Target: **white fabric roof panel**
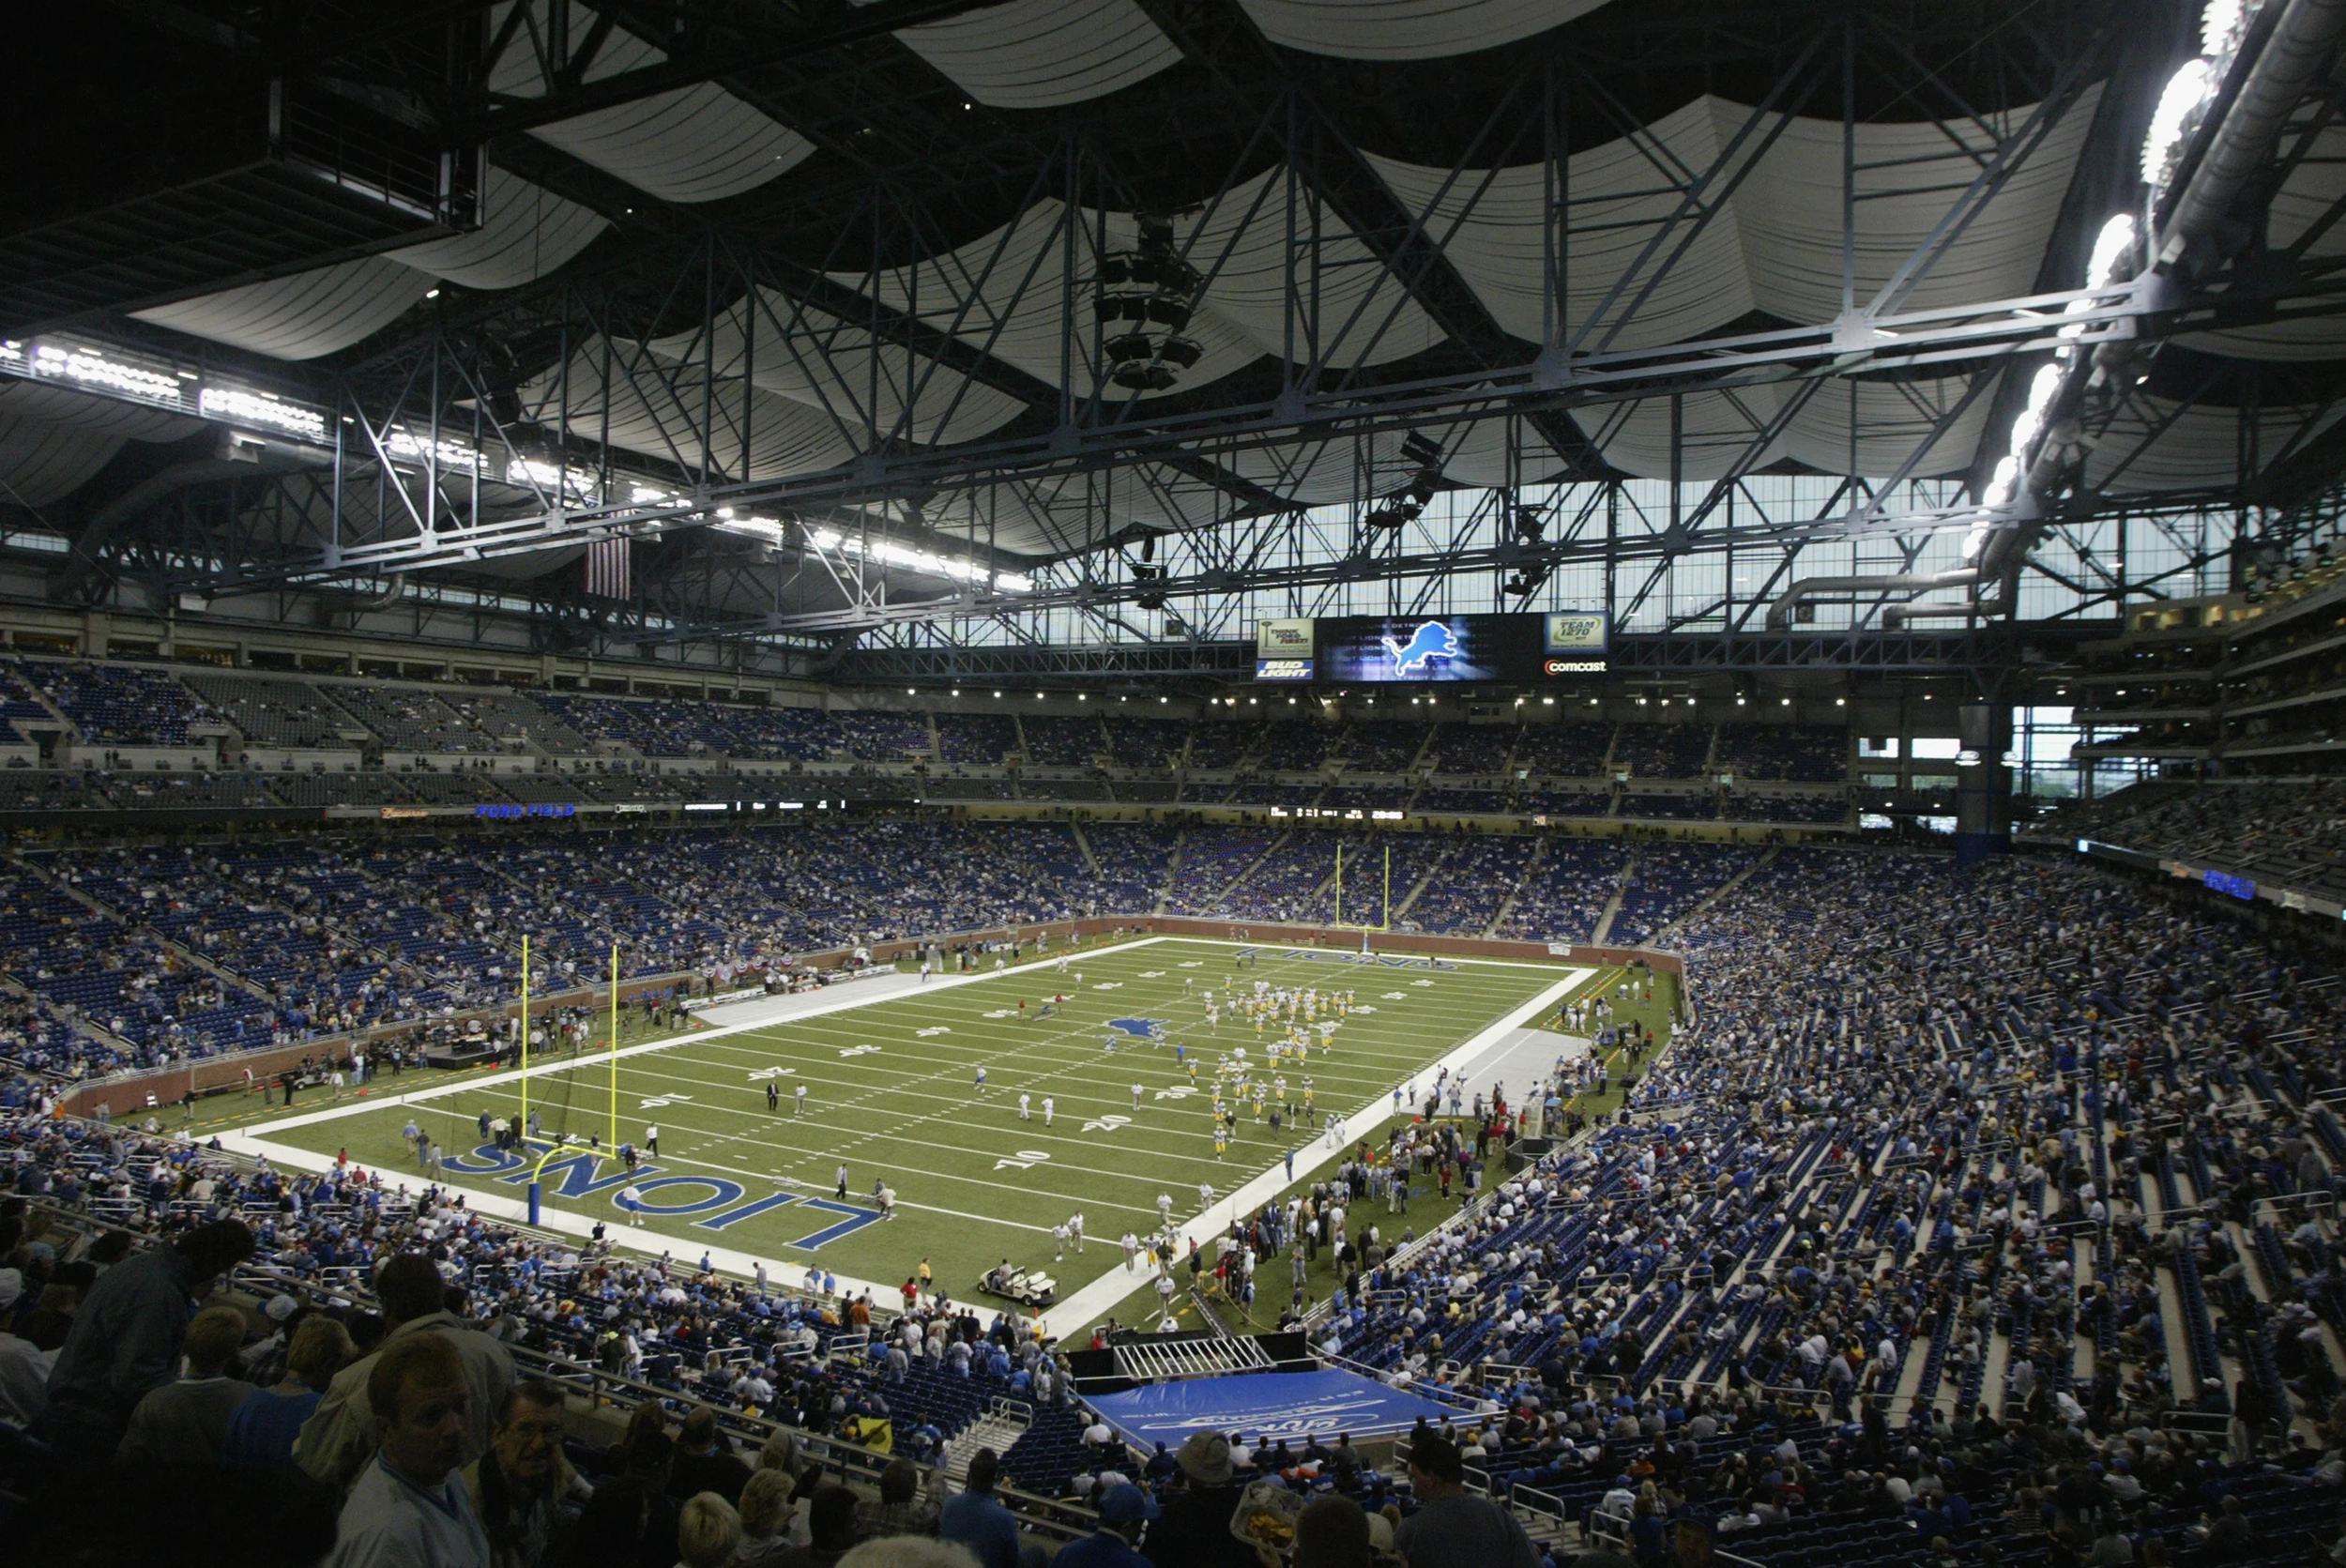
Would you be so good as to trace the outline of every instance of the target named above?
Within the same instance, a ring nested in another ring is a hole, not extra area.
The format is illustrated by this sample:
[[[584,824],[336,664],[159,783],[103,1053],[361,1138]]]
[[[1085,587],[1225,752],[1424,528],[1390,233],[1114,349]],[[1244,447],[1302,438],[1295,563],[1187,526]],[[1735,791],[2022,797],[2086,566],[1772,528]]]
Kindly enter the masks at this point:
[[[1762,310],[1794,322],[1828,322],[1841,308],[1842,129],[1837,122],[1793,117],[1760,160],[1735,200],[1757,303]],[[1950,124],[1963,135],[1960,146],[1936,123],[1875,124],[1857,127],[1855,299],[1861,309],[1924,241],[1994,154],[1995,138],[1980,128]],[[2014,297],[2030,293],[2095,113],[2099,88],[2084,93],[1917,284],[1903,308],[1918,310]],[[1722,99],[1714,101],[1722,144],[1747,111]],[[1993,117],[1997,135],[2009,136],[2030,117],[2024,106]]]
[[[2176,416],[2174,403],[2138,392],[2129,397],[2089,456],[2086,469],[2093,483],[2121,491],[2155,491],[2232,484],[2240,478],[2243,433],[2238,409],[2217,405],[2191,405]],[[2263,409],[2255,431],[2259,464],[2268,464],[2284,451],[2318,436],[2328,421],[2308,426],[2318,410],[2282,406]],[[2147,449],[2134,455],[2146,433],[2164,426]]]
[[[719,315],[711,343],[696,331],[653,342],[649,347],[664,360],[680,364],[713,363],[720,377],[738,379],[745,373],[755,386],[803,406],[827,426],[862,448],[866,423],[876,423],[883,436],[894,434],[910,394],[913,414],[903,434],[917,444],[972,440],[1010,421],[1027,407],[1020,400],[986,386],[966,383],[960,373],[891,343],[875,345],[868,330],[796,303],[774,291],[760,291],[755,300],[740,299]]]
[[[1699,171],[1715,160],[1721,145],[1714,101],[1698,99],[1629,137],[1570,156],[1567,190],[1577,234],[1563,261],[1566,325],[1587,322],[1682,203],[1678,192],[1664,188],[1681,166]],[[1543,336],[1546,179],[1540,164],[1468,172],[1452,180],[1451,172],[1373,156],[1370,160],[1402,206],[1426,221],[1427,230],[1500,325],[1516,337],[1538,343]],[[1757,303],[1740,236],[1738,204],[1729,204],[1698,236],[1612,343],[1619,349],[1681,341],[1748,312]],[[1638,291],[1633,287],[1607,312],[1616,321]],[[1665,244],[1673,250],[1692,230],[1683,221]]]
[[[609,226],[599,214],[493,165],[483,195],[483,222],[478,231],[388,252],[391,258],[447,281],[474,289],[498,290],[531,282],[567,263]]]
[[[1980,397],[1933,442],[1933,428],[1961,399],[1969,384],[1961,377],[1899,384],[1877,379],[1826,382],[1791,416],[1751,468],[1790,458],[1822,472],[1885,476],[1898,469],[1928,441],[1915,470],[1922,477],[1953,472],[1970,464],[1990,415],[1991,399]],[[1705,482],[1721,478],[1798,392],[1790,384],[1774,383],[1685,396],[1680,412],[1683,444],[1680,477],[1686,481]],[[1580,421],[1614,465],[1641,478],[1668,479],[1671,412],[1667,397],[1581,409]]]
[[[1571,234],[1562,257],[1565,330],[1577,329],[1603,308],[1605,320],[1587,342],[1626,350],[1679,341],[1722,326],[1756,308],[1794,322],[1824,322],[1839,312],[1841,267],[1840,125],[1794,118],[1750,169],[1731,200],[1696,235],[1693,215],[1683,218],[1617,299],[1606,300],[1683,203],[1673,184],[1714,165],[1751,113],[1745,106],[1706,96],[1622,139],[1571,155],[1561,197],[1572,205]],[[1540,165],[1500,168],[1478,197],[1485,171],[1467,171],[1453,181],[1449,171],[1372,158],[1390,189],[1412,213],[1427,213],[1428,228],[1502,327],[1527,341],[1542,341],[1545,178]],[[1977,170],[1987,138],[1975,129],[1959,147],[1934,125],[1864,125],[1858,128],[1859,190],[1855,279],[1861,305],[1931,231]],[[2029,288],[2093,114],[2094,95],[2085,95],[1922,281],[1910,300],[1913,308],[2021,294]],[[1687,250],[1621,328],[1613,332],[1660,263],[1684,243]],[[1744,139],[1735,168],[1753,159],[1768,126]],[[2028,116],[2023,108],[2004,116],[2015,127]]]
[[[484,196],[482,227],[471,233],[133,312],[136,316],[206,339],[290,360],[318,358],[365,339],[422,299],[439,279],[482,290],[509,289],[536,280],[570,261],[608,226],[599,215],[501,169],[492,168]]]
[[[2308,156],[2296,166],[2273,197],[2268,219],[2268,243],[2276,250],[2288,250],[2303,240],[2313,224],[2346,194],[2346,128],[2331,127],[2321,133]],[[2275,362],[2328,360],[2346,358],[2346,317],[2329,314],[2182,336],[2178,343],[2226,357]],[[2308,257],[2336,257],[2346,252],[2346,222],[2333,224],[2308,246]]]
[[[18,417],[0,410],[0,498],[30,509],[51,505],[81,488],[111,461],[126,441],[120,434]]]
[[[1054,108],[1104,96],[1181,63],[1182,53],[1132,0],[1010,0],[945,21],[899,31],[892,36],[978,100],[998,109]]]
[[[285,360],[305,360],[330,354],[365,339],[413,307],[435,285],[431,276],[386,257],[369,257],[132,312],[136,317],[206,339]]]
[[[1301,51],[1356,59],[1406,60],[1449,56],[1500,47],[1553,29],[1602,7],[1607,0],[1240,0],[1244,8],[1270,40]]]
[[[871,278],[863,274],[832,274],[834,281],[851,288],[873,291],[884,305],[919,314],[919,318],[1053,386],[1061,382],[1064,204],[1049,197],[1026,210],[1013,223],[946,253]],[[1187,332],[1203,349],[1199,362],[1179,375],[1182,388],[1208,384],[1260,358],[1260,345],[1209,303],[1196,310]],[[1075,217],[1083,231],[1076,237],[1078,287],[1087,289],[1100,214],[1080,209]],[[1134,244],[1136,236],[1130,215],[1107,214],[1105,222],[1110,248]],[[1091,356],[1089,308],[1077,319],[1085,324],[1085,339],[1073,346],[1073,360],[1087,368]],[[1079,368],[1078,389],[1088,396],[1094,383]],[[1110,388],[1110,401],[1120,401],[1131,394]],[[973,296],[976,301],[965,313],[959,301]]]
[[[879,275],[834,274],[834,281],[858,290],[874,289],[884,304],[908,312],[1053,386],[1062,377],[1061,301],[1064,291],[1062,203],[1045,198],[1004,228],[922,263]],[[1212,210],[1176,221],[1176,238],[1204,280],[1204,289],[1186,332],[1203,350],[1198,364],[1180,373],[1176,391],[1209,384],[1264,357],[1285,353],[1284,300],[1288,280],[1285,191],[1264,187],[1283,178],[1275,169],[1228,191]],[[1398,359],[1440,343],[1442,334],[1356,238],[1322,216],[1328,231],[1305,251],[1296,287],[1318,292],[1327,332],[1347,331],[1331,358],[1337,367]],[[1083,209],[1075,245],[1079,294],[1088,295],[1101,237],[1111,250],[1131,248],[1137,238],[1131,215]],[[1085,337],[1073,347],[1082,394],[1093,391],[1089,302],[1078,307]],[[1298,206],[1298,235],[1310,236],[1312,207]],[[1109,385],[1106,399],[1120,403],[1133,394]],[[1306,360],[1314,345],[1300,338],[1294,352]],[[965,312],[959,301],[973,295],[978,302]]]
[[[201,419],[85,394],[69,388],[11,378],[0,379],[0,415],[49,422],[80,430],[147,441],[172,441],[193,434],[206,427]]]
[[[0,382],[0,500],[38,509],[62,499],[94,478],[129,440],[167,441],[182,439],[206,428],[204,421],[180,415],[90,396],[68,388],[10,378]]]
[[[614,349],[613,394],[607,426],[599,389],[604,347],[600,343],[584,345],[572,356],[567,429],[573,434],[696,470],[701,462],[700,397],[680,402],[660,378],[660,366],[623,347]],[[749,400],[746,477],[744,473],[741,385],[737,377],[712,399],[710,458],[717,474],[726,479],[773,479],[830,468],[849,460],[855,452],[828,416],[787,398],[753,387]],[[523,393],[524,416],[550,429],[564,422],[558,365],[531,384]]]
[[[742,193],[772,179],[811,155],[813,145],[760,111],[714,84],[703,83],[539,127],[531,134],[656,197],[683,204],[711,202]],[[584,73],[588,83],[664,61],[665,53],[621,28],[613,28]],[[519,97],[543,97],[547,84],[526,36],[517,36],[491,70],[492,90]],[[568,21],[571,38],[583,38],[595,20],[592,13],[572,3]],[[533,2],[526,30],[533,34],[543,23],[545,8]],[[507,11],[502,8],[493,15],[500,24]]]

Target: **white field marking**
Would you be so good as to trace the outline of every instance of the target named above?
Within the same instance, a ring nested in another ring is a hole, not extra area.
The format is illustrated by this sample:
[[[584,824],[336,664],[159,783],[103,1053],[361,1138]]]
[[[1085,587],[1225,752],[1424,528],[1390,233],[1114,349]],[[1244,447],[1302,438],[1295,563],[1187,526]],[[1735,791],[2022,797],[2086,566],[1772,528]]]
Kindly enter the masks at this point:
[[[282,1165],[320,1171],[332,1168],[334,1157],[273,1142],[267,1134],[395,1106],[419,1104],[481,1088],[502,1090],[526,1078],[604,1068],[612,1061],[769,1029],[780,1025],[822,1017],[946,988],[1023,977],[1032,965],[1018,968],[934,979],[924,989],[913,975],[855,983],[847,995],[834,997],[819,994],[801,1008],[752,1021],[718,1027],[585,1057],[453,1079],[402,1095],[351,1102],[219,1134],[222,1147],[249,1154],[266,1155]],[[449,1190],[467,1192],[469,1203],[485,1211],[518,1220],[526,1218],[526,1203],[501,1194],[446,1180],[440,1184]],[[1162,942],[1198,943],[1233,947],[1260,945],[1189,936],[1151,936],[1093,951],[1103,956],[1147,947]],[[1569,978],[1549,988],[1532,1002],[1509,1016],[1533,1016],[1560,994],[1568,994],[1597,970],[1573,969]],[[562,1209],[545,1210],[545,1226],[570,1234],[589,1235],[592,1222]],[[748,1278],[755,1260],[751,1255],[711,1245],[704,1248],[722,1268]],[[1554,967],[1508,961],[1466,959],[1456,962],[1480,966],[1552,970]],[[842,1278],[851,1291],[870,1290],[880,1300],[895,1287]],[[1501,1026],[1493,1026],[1443,1058],[1453,1061]],[[1356,1128],[1348,1117],[1348,1149],[1353,1134],[1380,1126],[1387,1116],[1378,1115],[1376,1119]],[[1357,1115],[1377,1113],[1385,1103],[1380,1096]],[[619,1237],[620,1243],[648,1254],[657,1250]],[[1117,1286],[1105,1305],[1115,1305],[1128,1292]],[[1303,1170],[1316,1171],[1328,1161],[1316,1157]],[[761,1174],[755,1180],[780,1180],[790,1185],[803,1184],[788,1178],[769,1178]],[[1315,1135],[1311,1146],[1318,1150],[1325,1142]],[[675,1238],[667,1233],[646,1231],[645,1235]],[[1266,1177],[1282,1172],[1284,1165],[1274,1165]],[[1437,1062],[1420,1067],[1421,1073],[1440,1066]],[[1107,1275],[1094,1285],[1114,1285]],[[1241,1190],[1241,1195],[1252,1192],[1255,1182]],[[1196,967],[1204,961],[1194,961],[1185,967]],[[1509,1021],[1504,1028],[1519,1027]]]
[[[494,1086],[564,1073],[604,1069],[610,1062],[755,1031],[947,988],[1008,980],[1026,974],[1028,967],[932,980],[924,989],[911,974],[895,977],[906,983],[891,984],[886,980],[846,982],[849,993],[832,999],[824,992],[805,1009],[752,1022],[716,1027],[700,1031],[532,1066],[461,1077],[404,1094],[344,1104],[251,1126],[221,1135],[224,1143],[232,1136],[251,1144],[271,1134],[392,1105],[407,1105]],[[1104,955],[1179,938],[1150,936],[1093,951]]]
[[[702,1251],[721,1271],[751,1282],[761,1260],[769,1262],[769,1275],[777,1286],[795,1286],[804,1282],[805,1266],[783,1258],[781,1254],[753,1254],[711,1242],[702,1242]],[[606,1222],[605,1241],[653,1259],[696,1240],[663,1230]],[[441,1190],[465,1193],[467,1210],[520,1224],[527,1224],[527,1199],[482,1188],[442,1180]],[[594,1217],[545,1204],[541,1209],[539,1228],[582,1239],[592,1237]],[[336,1165],[332,1155],[288,1148],[270,1151],[270,1159],[281,1166],[328,1173]],[[897,1286],[823,1271],[835,1276],[842,1290],[849,1295],[871,1294],[876,1308],[899,1300]],[[221,1134],[223,1145],[230,1144],[230,1134]],[[397,1189],[409,1190],[403,1180]]]
[[[661,1168],[688,1165],[756,1181],[768,1181],[825,1195],[832,1189],[829,1180],[815,1180],[781,1173],[758,1172],[679,1154],[664,1158]],[[927,1204],[912,1202],[899,1197],[897,1208],[906,1210],[916,1209],[957,1218],[982,1220],[1016,1229],[1048,1232],[1046,1227]],[[1033,1186],[996,1182],[976,1177],[937,1174],[936,1180],[1023,1194],[1033,1194]],[[497,1181],[499,1173],[445,1173],[437,1184],[450,1190],[481,1191],[465,1183],[467,1175],[474,1180]],[[1065,1201],[1089,1201],[1123,1212],[1137,1214],[1154,1212],[1135,1206],[1125,1206],[1098,1196],[1096,1188],[1084,1195],[1056,1195]],[[1096,1167],[1061,1165],[1059,1168],[1082,1176],[1127,1176],[1131,1173],[1102,1170]],[[708,1134],[695,1127],[692,1131],[705,1134],[704,1140],[693,1147],[702,1147],[709,1138],[727,1142],[751,1142],[735,1134]],[[470,1121],[459,1113],[427,1109],[429,1114],[451,1117],[461,1121]],[[571,1146],[570,1153],[588,1154],[594,1151],[584,1146]],[[819,1156],[823,1162],[836,1164],[840,1156],[833,1152]],[[1042,1134],[1042,1141],[1071,1141]],[[850,1165],[858,1163],[879,1168],[873,1161],[849,1161]],[[982,1155],[984,1150],[958,1150]],[[328,1155],[325,1162],[330,1166],[333,1158]],[[388,1171],[392,1167],[377,1166],[378,1171]]]
[[[1157,939],[1243,949],[1252,949],[1271,956],[1276,963],[1286,951],[1352,956],[1357,950],[1324,948],[1313,949],[1302,943],[1260,939],[1243,941],[1190,935],[1166,935]],[[1436,959],[1444,964],[1460,967],[1485,967],[1552,970],[1566,962],[1561,960],[1539,962],[1436,953],[1408,953],[1390,949],[1382,955],[1413,959]],[[1353,968],[1369,969],[1394,967],[1382,963],[1380,958],[1368,964],[1352,964]],[[1598,973],[1598,966],[1578,969],[1583,974]],[[1302,962],[1328,962],[1307,959]]]
[[[1566,977],[1510,1012],[1421,1072],[1437,1072],[1444,1066],[1460,1071],[1525,1023],[1560,1004],[1598,970],[1575,967]],[[1210,1212],[1195,1216],[1181,1228],[1176,1243],[1195,1239],[1202,1247],[1226,1229],[1233,1215],[1251,1212],[1289,1185],[1283,1158],[1231,1193],[1217,1196]],[[1389,1098],[1379,1096],[1345,1118],[1346,1138],[1339,1149],[1328,1149],[1325,1137],[1304,1127],[1297,1130],[1306,1140],[1296,1150],[1295,1183],[1307,1183],[1323,1167],[1342,1162],[1353,1146],[1392,1119]],[[1120,1269],[1103,1275],[1063,1299],[1050,1314],[1066,1326],[1089,1326],[1134,1291],[1129,1278]]]

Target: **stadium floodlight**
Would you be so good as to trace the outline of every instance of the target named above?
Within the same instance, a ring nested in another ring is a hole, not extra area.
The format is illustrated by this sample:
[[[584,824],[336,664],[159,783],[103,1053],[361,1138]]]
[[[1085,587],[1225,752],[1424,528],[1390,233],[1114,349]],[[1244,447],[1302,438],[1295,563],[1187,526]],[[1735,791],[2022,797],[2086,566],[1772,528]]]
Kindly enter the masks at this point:
[[[206,386],[198,392],[198,407],[205,417],[233,423],[257,426],[322,442],[327,439],[326,415],[317,410],[283,401],[270,394],[229,387]]]

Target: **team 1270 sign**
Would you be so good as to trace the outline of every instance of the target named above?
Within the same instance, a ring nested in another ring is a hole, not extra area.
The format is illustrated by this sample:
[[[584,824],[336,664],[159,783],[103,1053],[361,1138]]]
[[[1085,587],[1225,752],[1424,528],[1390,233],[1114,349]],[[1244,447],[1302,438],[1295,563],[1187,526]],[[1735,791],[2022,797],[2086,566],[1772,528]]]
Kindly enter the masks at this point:
[[[1310,682],[1315,677],[1315,621],[1308,617],[1287,617],[1257,620],[1257,680]]]
[[[1549,676],[1602,672],[1607,669],[1609,647],[1609,613],[1601,610],[1549,613],[1544,616],[1544,648],[1543,674]]]

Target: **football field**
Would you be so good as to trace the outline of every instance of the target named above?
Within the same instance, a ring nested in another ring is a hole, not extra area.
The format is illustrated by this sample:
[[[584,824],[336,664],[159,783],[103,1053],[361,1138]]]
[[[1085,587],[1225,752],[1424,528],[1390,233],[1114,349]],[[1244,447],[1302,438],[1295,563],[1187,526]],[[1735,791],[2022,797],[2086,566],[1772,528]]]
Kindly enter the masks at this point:
[[[532,1063],[528,1071],[458,1075],[404,1094],[378,1077],[367,1097],[251,1124],[227,1141],[282,1163],[317,1169],[340,1155],[416,1187],[426,1178],[402,1131],[411,1120],[441,1145],[442,1180],[486,1212],[520,1216],[535,1173],[548,1225],[581,1234],[600,1220],[617,1242],[743,1271],[762,1260],[778,1282],[802,1284],[809,1267],[891,1291],[926,1259],[939,1286],[970,1300],[979,1275],[1003,1258],[1051,1272],[1069,1313],[1089,1321],[1147,1281],[1124,1271],[1118,1237],[1156,1229],[1162,1193],[1176,1223],[1203,1237],[1227,1225],[1234,1202],[1257,1204],[1288,1188],[1285,1157],[1293,1150],[1296,1184],[1339,1156],[1320,1126],[1328,1111],[1345,1117],[1347,1139],[1378,1138],[1393,1111],[1393,1089],[1415,1079],[1423,1095],[1439,1062],[1462,1063],[1615,973],[1562,965],[1384,958],[1155,936],[980,975],[850,982],[800,999],[800,1015],[776,1022],[709,1025],[660,1042]],[[1240,1047],[1257,1064],[1280,1033],[1223,1012],[1210,1027],[1205,997],[1257,983],[1352,997],[1328,1044],[1282,1066],[1287,1101],[1239,1102],[1235,1141],[1217,1157],[1211,1111],[1216,1061]],[[525,1092],[541,1131],[536,1146],[501,1151],[479,1134],[483,1116],[521,1119]],[[640,1230],[617,1201],[631,1176],[610,1145],[615,1131],[642,1153],[632,1180],[644,1202]],[[1055,1260],[1053,1225],[1082,1213],[1089,1244]],[[894,1218],[881,1217],[876,1182],[894,1190]]]

